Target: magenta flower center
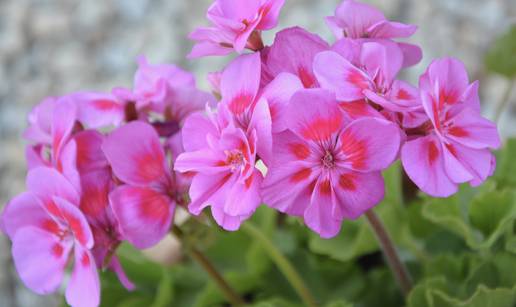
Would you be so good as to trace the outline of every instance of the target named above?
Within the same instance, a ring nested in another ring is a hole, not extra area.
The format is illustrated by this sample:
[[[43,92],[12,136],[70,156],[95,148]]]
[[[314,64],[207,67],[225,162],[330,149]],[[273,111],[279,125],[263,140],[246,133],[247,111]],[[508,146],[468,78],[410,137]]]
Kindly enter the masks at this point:
[[[233,151],[227,151],[226,153],[227,157],[226,160],[226,164],[230,166],[231,170],[234,171],[240,169],[245,165],[246,161],[242,152],[235,150]]]
[[[325,154],[321,159],[321,161],[324,167],[327,168],[333,168],[335,165],[335,160],[333,155],[330,151],[326,150]]]

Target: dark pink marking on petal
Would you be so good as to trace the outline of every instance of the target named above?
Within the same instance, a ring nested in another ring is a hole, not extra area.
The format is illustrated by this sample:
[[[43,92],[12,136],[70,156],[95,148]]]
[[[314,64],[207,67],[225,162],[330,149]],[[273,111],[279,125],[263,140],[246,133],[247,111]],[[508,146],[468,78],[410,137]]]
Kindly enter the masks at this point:
[[[247,93],[243,93],[237,96],[236,96],[231,100],[229,104],[229,108],[231,112],[237,115],[241,114],[252,104],[253,100],[253,95]]]

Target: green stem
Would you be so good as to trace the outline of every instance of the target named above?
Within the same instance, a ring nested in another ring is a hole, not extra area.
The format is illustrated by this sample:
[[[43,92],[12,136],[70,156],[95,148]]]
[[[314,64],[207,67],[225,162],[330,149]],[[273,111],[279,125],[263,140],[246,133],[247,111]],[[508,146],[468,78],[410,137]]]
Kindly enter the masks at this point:
[[[412,280],[408,271],[403,263],[400,259],[398,254],[392,241],[382,222],[372,209],[365,213],[365,214],[382,250],[384,256],[404,296],[407,297],[412,287]]]
[[[497,124],[499,120],[503,111],[506,107],[509,102],[510,97],[514,83],[516,82],[516,78],[514,78],[509,80],[509,82],[508,86],[504,92],[502,96],[501,100],[497,106],[495,113],[495,114],[494,120]]]
[[[172,232],[185,243],[184,245],[187,249],[191,257],[205,270],[222,292],[226,299],[230,302],[232,306],[243,306],[247,304],[244,301],[239,295],[229,284],[224,278],[216,269],[207,257],[198,249],[191,244],[186,237],[182,231],[177,227],[173,227]]]
[[[267,236],[262,233],[260,229],[256,227],[248,221],[242,225],[241,229],[247,233],[251,237],[258,241],[266,251],[277,266],[301,298],[306,306],[313,307],[318,306],[314,298],[298,272],[294,268],[287,258],[279,251]]]

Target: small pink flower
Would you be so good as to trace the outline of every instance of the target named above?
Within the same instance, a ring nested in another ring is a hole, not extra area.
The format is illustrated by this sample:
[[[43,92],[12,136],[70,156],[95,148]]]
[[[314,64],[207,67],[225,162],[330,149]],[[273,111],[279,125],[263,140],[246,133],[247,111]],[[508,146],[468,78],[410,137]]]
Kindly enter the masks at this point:
[[[13,242],[12,252],[15,265],[19,275],[28,288],[39,294],[47,294],[55,292],[62,282],[72,249],[74,254],[74,265],[71,277],[67,287],[65,296],[67,303],[73,306],[98,306],[100,301],[100,285],[94,258],[91,252],[94,242],[93,235],[86,219],[79,209],[79,196],[76,190],[70,182],[54,169],[43,167],[31,169],[27,177],[27,185],[28,191],[17,196],[5,208],[1,217],[4,230]]]
[[[221,78],[221,100],[220,104],[224,104],[227,108],[232,116],[232,121],[236,127],[241,128],[250,138],[252,133],[256,133],[257,153],[265,163],[269,162],[272,148],[271,129],[272,129],[271,116],[267,100],[259,94],[260,79],[261,71],[261,62],[259,53],[245,55],[241,55],[230,63],[223,72]]]
[[[409,135],[409,139],[402,148],[401,159],[405,170],[413,182],[423,191],[433,196],[440,197],[446,197],[456,192],[460,183],[468,182],[473,186],[479,185],[494,171],[495,159],[489,149],[497,149],[500,145],[500,139],[495,124],[480,116],[480,107],[478,93],[478,81],[470,84],[463,64],[457,60],[446,58],[433,61],[420,79],[421,98],[428,121]]]
[[[235,51],[240,53],[246,48],[253,50],[258,50],[263,48],[260,31],[267,30],[274,28],[277,24],[280,11],[284,3],[284,0],[249,0],[245,1],[235,0],[215,0],[208,10],[207,17],[214,26],[198,28],[190,34],[189,38],[197,42],[188,56],[190,58],[196,58],[209,55],[225,55]]]
[[[390,21],[386,19],[382,12],[369,5],[357,2],[353,0],[344,0],[337,8],[335,12],[335,16],[330,16],[326,18],[327,23],[337,39],[348,38],[364,41],[376,41],[378,42],[391,40],[394,38],[402,38],[409,37],[417,31],[417,26]],[[403,52],[404,57],[403,66],[405,67],[417,64],[422,59],[422,53],[419,47],[411,44],[403,43],[397,43],[400,48]]]
[[[334,237],[339,231],[343,219],[355,219],[379,202],[384,197],[384,186],[381,171],[390,165],[395,159],[399,149],[400,137],[399,129],[392,123],[385,120],[373,118],[365,118],[350,122],[346,122],[334,96],[331,92],[321,89],[305,89],[294,94],[288,107],[287,130],[274,136],[273,164],[269,169],[263,184],[263,196],[266,204],[288,214],[304,217],[307,226],[325,238]],[[370,133],[375,131],[382,133]]]
[[[262,180],[262,174],[255,168],[257,141],[257,134],[255,129],[248,133],[233,124],[232,117],[225,104],[220,104],[217,114],[210,113],[206,116],[200,113],[193,114],[188,118],[182,131],[185,152],[179,155],[175,163],[175,170],[182,172],[195,172],[189,192],[191,200],[188,210],[196,216],[205,208],[210,206],[212,214],[218,224],[227,230],[233,231],[238,229],[241,223],[252,215],[261,202],[259,190]]]
[[[277,33],[273,44],[267,52],[265,64],[265,73],[264,77],[268,77],[271,80],[281,73],[289,73],[297,76],[305,88],[319,87],[312,69],[312,64],[316,54],[329,49],[328,44],[321,38],[317,35],[309,32],[299,27],[293,27],[281,31]]]
[[[102,146],[103,151],[116,177],[123,183],[111,192],[109,196],[113,212],[119,223],[121,232],[124,238],[138,248],[146,248],[155,244],[165,236],[169,230],[174,215],[176,192],[172,176],[158,135],[151,125],[139,121],[134,121],[123,126],[114,131],[107,137]]]
[[[72,182],[77,189],[80,190],[79,176],[76,167],[76,144],[72,139],[75,132],[82,128],[77,123],[77,107],[72,95],[68,95],[57,98],[50,98],[43,101],[40,105],[36,106],[29,116],[29,126],[24,133],[24,137],[34,143],[26,148],[26,156],[28,163],[30,169],[37,167],[44,166],[52,167],[64,174],[66,178]]]
[[[353,48],[347,48],[347,58],[334,51],[327,51],[319,53],[314,59],[314,71],[322,87],[334,91],[338,100],[343,101],[342,105],[346,109],[345,102],[354,102],[366,99],[377,104],[388,111],[400,113],[400,117],[407,113],[414,114],[419,111],[423,111],[419,99],[418,89],[403,81],[394,79],[402,67],[403,56],[400,49],[394,44],[390,43],[381,44],[370,42],[360,44],[359,49]],[[418,121],[411,116],[406,116],[403,120],[403,125],[413,127],[422,123],[421,119]],[[347,44],[354,44],[348,40]],[[355,53],[349,50],[356,50]]]

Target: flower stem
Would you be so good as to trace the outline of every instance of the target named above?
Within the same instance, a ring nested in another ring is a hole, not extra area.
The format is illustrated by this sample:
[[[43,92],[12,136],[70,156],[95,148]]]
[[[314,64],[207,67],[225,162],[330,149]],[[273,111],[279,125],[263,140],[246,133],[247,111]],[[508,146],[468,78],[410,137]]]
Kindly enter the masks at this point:
[[[177,227],[173,227],[172,232],[185,243],[184,245],[187,249],[191,257],[205,270],[222,292],[226,299],[230,302],[232,306],[242,306],[246,305],[246,303],[217,270],[207,257],[198,249],[194,246],[188,240],[182,231]]]
[[[405,298],[409,293],[412,287],[412,280],[407,269],[401,261],[393,243],[382,222],[372,209],[365,213],[366,216],[377,239],[389,266]]]
[[[299,274],[294,267],[284,255],[278,250],[267,236],[258,228],[248,221],[242,225],[241,229],[247,233],[251,237],[259,242],[269,255],[273,261],[278,267],[288,281],[298,294],[306,306],[313,307],[318,306],[313,296]]]

